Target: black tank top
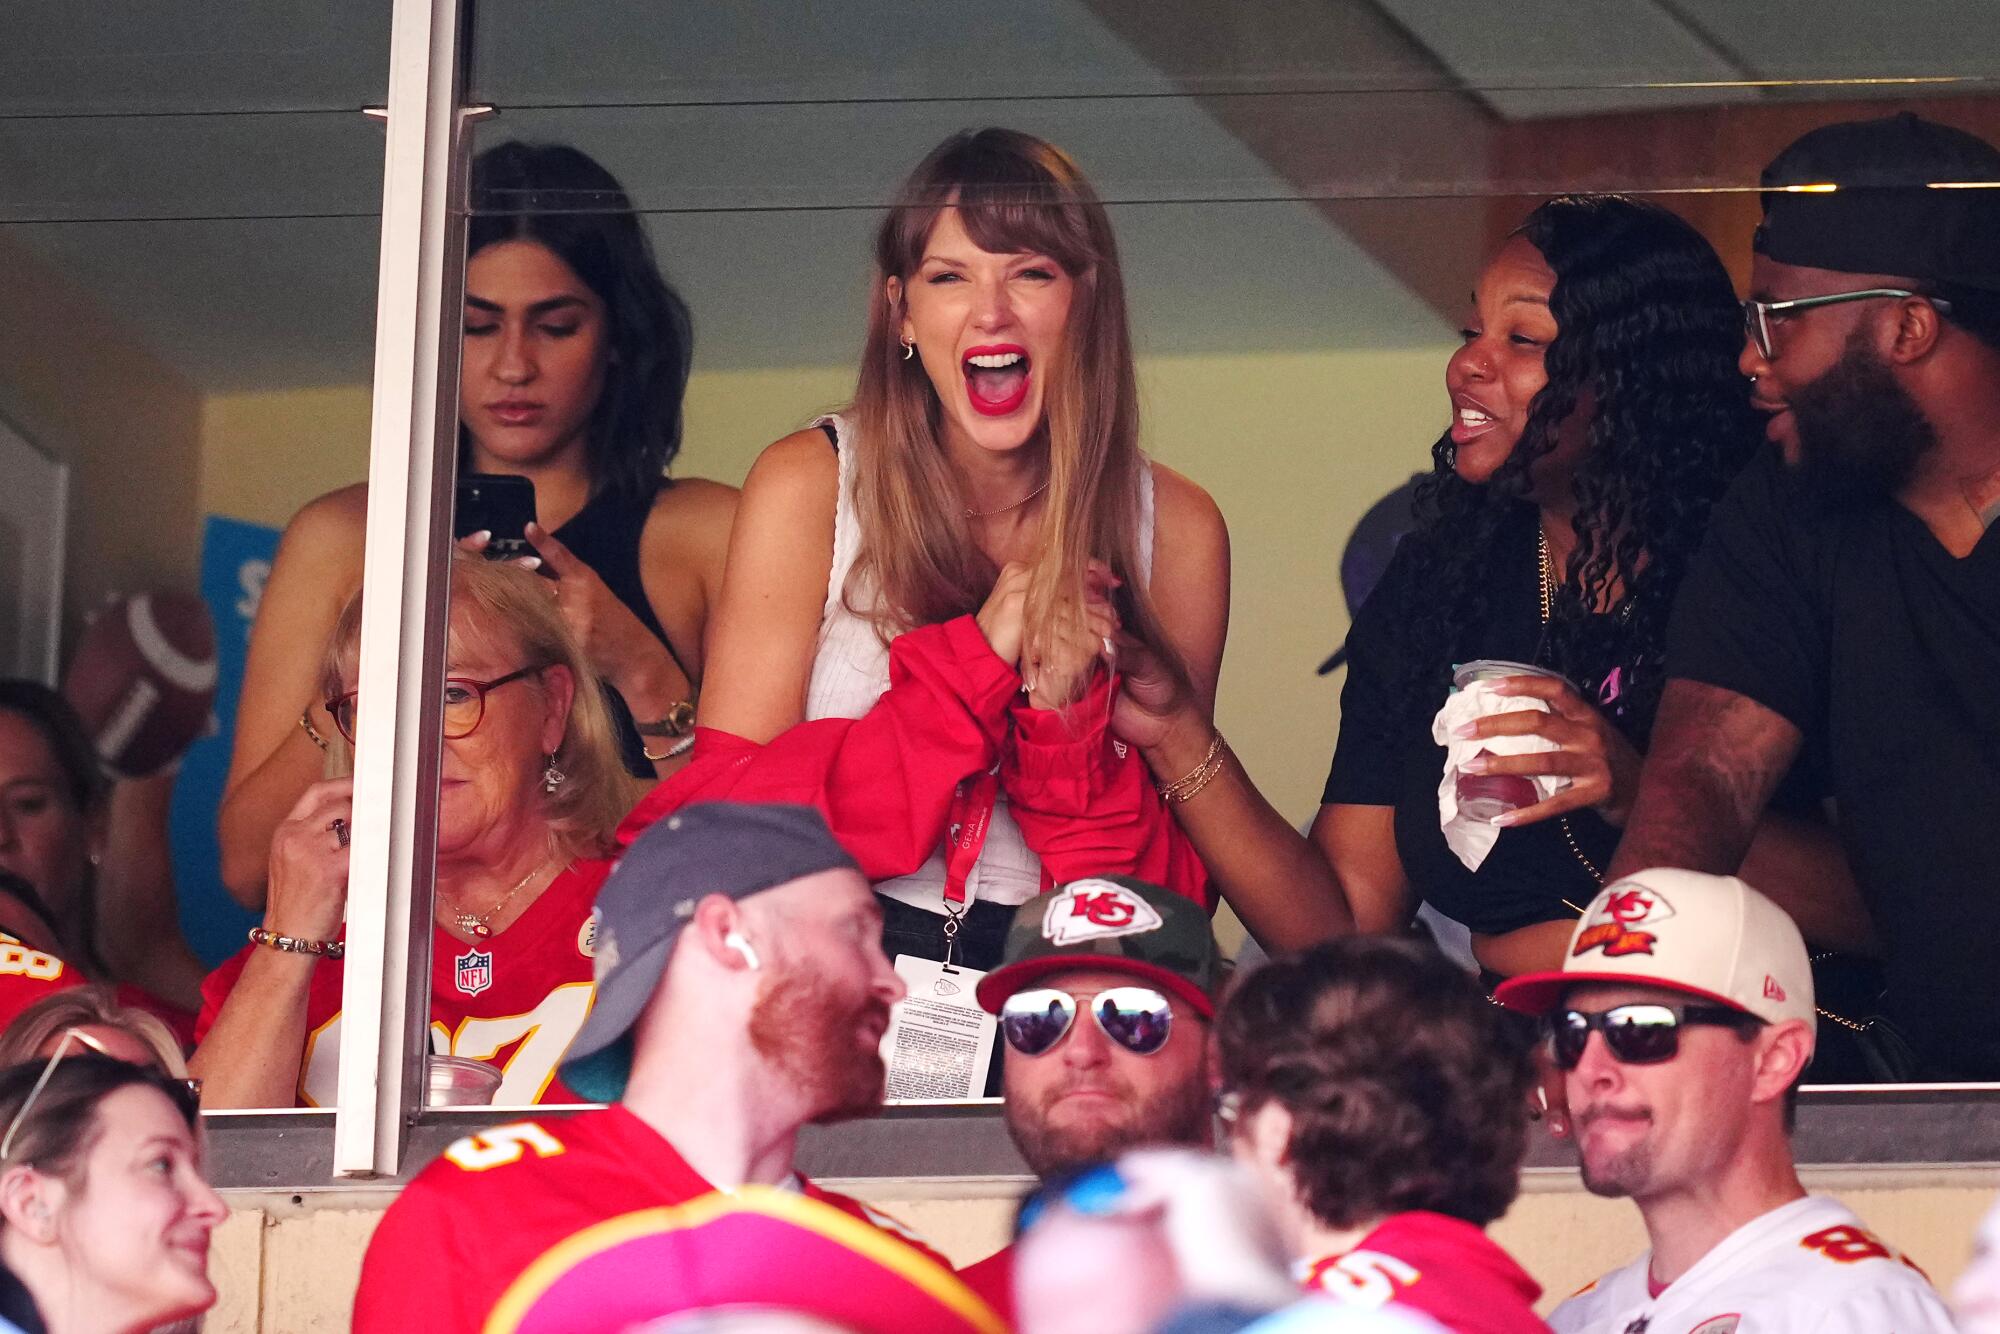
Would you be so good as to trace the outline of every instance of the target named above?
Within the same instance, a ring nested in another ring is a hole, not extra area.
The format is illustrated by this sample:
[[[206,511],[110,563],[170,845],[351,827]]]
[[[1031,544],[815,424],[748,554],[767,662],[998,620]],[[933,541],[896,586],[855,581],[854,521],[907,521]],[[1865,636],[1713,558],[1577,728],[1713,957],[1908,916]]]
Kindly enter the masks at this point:
[[[597,493],[553,535],[591,568],[612,592],[665,648],[683,673],[693,679],[649,602],[641,575],[640,546],[643,528],[659,490],[671,486],[671,480],[663,477],[654,489],[635,495],[605,489]],[[599,682],[613,716],[626,766],[637,777],[652,778],[656,770],[643,754],[644,743],[636,731],[630,709],[608,681]]]

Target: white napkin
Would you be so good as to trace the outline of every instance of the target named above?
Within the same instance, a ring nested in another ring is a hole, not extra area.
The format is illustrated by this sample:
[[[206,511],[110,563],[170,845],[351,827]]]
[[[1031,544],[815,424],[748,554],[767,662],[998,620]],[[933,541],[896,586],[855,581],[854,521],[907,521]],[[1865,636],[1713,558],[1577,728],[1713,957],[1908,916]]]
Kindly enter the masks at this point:
[[[1451,693],[1433,721],[1433,739],[1447,750],[1439,794],[1440,825],[1448,845],[1468,869],[1477,872],[1501,835],[1502,827],[1459,815],[1456,790],[1462,764],[1483,751],[1496,755],[1524,754],[1560,749],[1556,744],[1538,735],[1501,736],[1475,740],[1454,735],[1456,729],[1475,719],[1489,715],[1533,709],[1548,712],[1547,703],[1532,697],[1502,696],[1492,693],[1497,681],[1480,680]],[[1541,775],[1531,778],[1542,800],[1571,785],[1568,777]]]

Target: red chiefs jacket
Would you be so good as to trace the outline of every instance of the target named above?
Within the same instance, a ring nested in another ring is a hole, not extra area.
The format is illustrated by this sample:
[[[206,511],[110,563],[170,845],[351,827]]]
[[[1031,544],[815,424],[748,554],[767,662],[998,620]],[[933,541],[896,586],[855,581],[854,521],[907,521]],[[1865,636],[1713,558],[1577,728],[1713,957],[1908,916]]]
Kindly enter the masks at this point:
[[[627,845],[652,822],[686,805],[712,799],[813,805],[872,882],[913,873],[940,847],[961,788],[998,767],[1013,817],[1043,864],[1044,886],[1105,874],[1131,874],[1214,908],[1207,871],[1167,810],[1136,751],[1114,740],[1108,726],[1117,680],[1101,673],[1084,699],[1062,713],[1028,707],[1015,670],[993,653],[972,615],[902,633],[890,646],[890,684],[865,716],[804,721],[762,745],[717,729],[699,728],[692,763],[644,797],[619,828],[619,842]]]

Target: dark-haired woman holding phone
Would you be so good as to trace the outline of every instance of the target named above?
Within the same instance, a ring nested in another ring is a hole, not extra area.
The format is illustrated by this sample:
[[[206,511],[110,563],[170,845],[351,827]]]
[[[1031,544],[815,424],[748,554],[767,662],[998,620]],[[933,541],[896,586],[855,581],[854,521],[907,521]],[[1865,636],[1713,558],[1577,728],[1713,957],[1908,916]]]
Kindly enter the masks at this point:
[[[737,492],[721,483],[664,476],[682,441],[682,402],[691,363],[692,330],[687,306],[661,276],[639,219],[618,181],[587,155],[569,146],[505,143],[482,153],[473,163],[460,389],[460,473],[512,474],[533,482],[538,522],[526,534],[569,622],[604,680],[634,774],[664,774],[679,766],[702,673],[705,623],[718,594]],[[332,724],[315,701],[316,651],[361,579],[366,487],[358,483],[324,495],[299,510],[285,531],[253,630],[220,826],[224,881],[245,906],[261,905],[272,833],[307,786],[322,777],[322,750]]]

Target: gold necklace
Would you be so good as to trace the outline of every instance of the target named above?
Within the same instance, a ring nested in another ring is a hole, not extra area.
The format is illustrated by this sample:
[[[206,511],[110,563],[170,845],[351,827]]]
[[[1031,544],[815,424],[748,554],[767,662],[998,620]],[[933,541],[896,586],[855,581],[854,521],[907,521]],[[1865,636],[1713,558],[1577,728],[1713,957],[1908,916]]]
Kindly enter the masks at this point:
[[[1555,580],[1552,557],[1546,531],[1538,521],[1537,540],[1540,623],[1546,628],[1552,615]],[[1604,881],[1603,873],[1582,850],[1576,838],[1568,816],[1559,816],[1560,828],[1567,846],[1575,858],[1600,886]],[[1581,916],[1583,910],[1565,899],[1565,904]]]
[[[1042,483],[1020,499],[1007,505],[987,511],[978,511],[970,507],[965,507],[963,513],[966,518],[979,518],[990,517],[1011,511],[1026,504],[1044,491],[1050,482],[1046,476]]]
[[[490,938],[494,933],[490,923],[530,881],[548,867],[550,859],[545,859],[511,888],[491,907],[483,913],[475,914],[461,910],[454,913],[454,921],[459,930],[479,939]]]

